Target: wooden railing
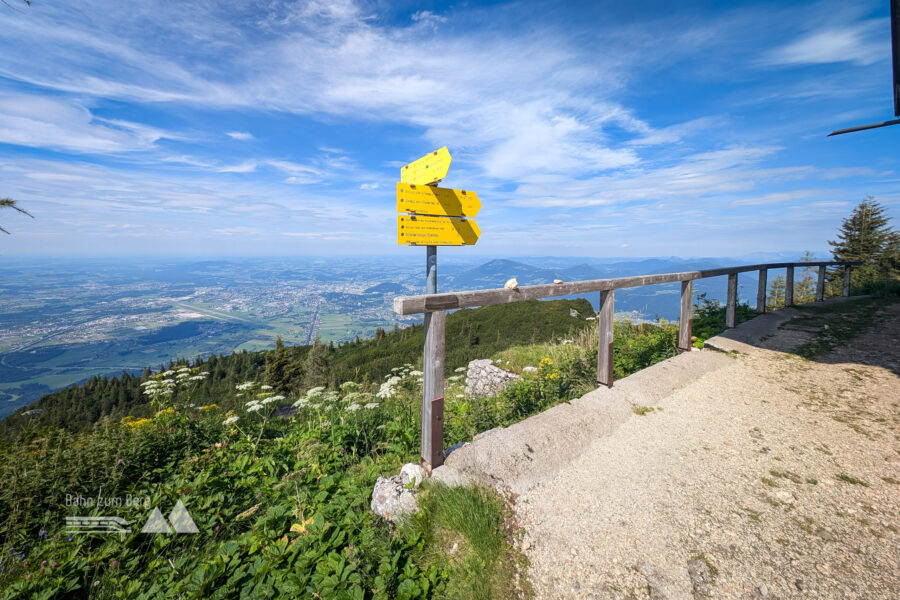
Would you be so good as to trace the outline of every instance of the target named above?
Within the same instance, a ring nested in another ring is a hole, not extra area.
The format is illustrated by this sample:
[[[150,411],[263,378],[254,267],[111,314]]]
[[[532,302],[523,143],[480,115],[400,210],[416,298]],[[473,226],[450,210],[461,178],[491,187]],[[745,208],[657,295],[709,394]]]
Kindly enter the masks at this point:
[[[761,264],[704,270],[526,286],[509,289],[504,288],[400,297],[394,298],[394,312],[401,315],[424,313],[425,335],[423,370],[423,391],[421,443],[421,463],[429,470],[443,463],[443,414],[445,323],[447,310],[598,292],[601,297],[597,316],[599,331],[597,384],[611,387],[613,383],[613,351],[614,291],[620,289],[676,282],[681,282],[679,330],[677,346],[680,351],[690,350],[691,341],[693,280],[728,275],[725,321],[726,329],[736,326],[738,273],[758,271],[757,313],[765,313],[766,307],[768,269],[786,269],[785,306],[794,305],[794,268],[819,267],[815,296],[816,301],[823,301],[826,266],[843,266],[843,296],[849,296],[851,266],[858,263],[844,262],[790,262]]]

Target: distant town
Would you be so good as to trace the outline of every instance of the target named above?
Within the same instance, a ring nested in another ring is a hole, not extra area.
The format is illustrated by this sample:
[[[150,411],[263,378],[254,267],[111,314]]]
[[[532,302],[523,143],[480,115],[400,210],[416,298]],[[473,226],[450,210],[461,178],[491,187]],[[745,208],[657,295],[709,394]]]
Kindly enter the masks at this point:
[[[373,336],[378,328],[403,328],[420,321],[418,316],[397,316],[391,307],[394,296],[424,293],[424,267],[406,256],[402,261],[394,258],[257,258],[218,260],[187,260],[133,259],[113,261],[36,261],[3,265],[0,274],[0,417],[47,393],[95,376],[155,369],[175,359],[273,348],[279,335],[287,345],[342,342]],[[544,283],[560,278],[568,281],[717,266],[706,259],[672,258],[623,261],[580,258],[471,261],[455,261],[439,267],[439,290],[501,287],[509,277],[517,277],[521,285]],[[634,320],[677,319],[677,291],[673,286],[658,286],[624,291],[617,296],[617,316]],[[712,298],[722,297],[725,287],[710,279],[696,289]],[[748,277],[740,285],[745,296],[757,285]]]

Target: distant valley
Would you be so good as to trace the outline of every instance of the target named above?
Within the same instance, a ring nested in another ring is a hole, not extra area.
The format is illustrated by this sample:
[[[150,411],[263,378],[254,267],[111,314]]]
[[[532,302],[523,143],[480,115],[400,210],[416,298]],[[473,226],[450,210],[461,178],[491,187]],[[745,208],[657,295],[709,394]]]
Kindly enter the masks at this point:
[[[397,317],[391,307],[396,295],[424,293],[424,265],[407,254],[402,258],[266,258],[188,261],[149,259],[110,261],[36,261],[0,267],[0,418],[45,394],[93,376],[156,368],[174,358],[272,348],[278,335],[289,345],[307,345],[317,338],[334,343],[372,336],[377,328],[405,327],[420,320],[415,317]],[[788,255],[725,260],[665,258],[638,260],[537,257],[466,262],[454,257],[439,263],[439,291],[499,288],[512,276],[522,285],[689,270],[765,260],[796,259],[796,252]],[[637,320],[678,319],[678,286],[672,284],[617,291],[616,317]],[[724,298],[725,278],[697,282],[694,290],[716,300]],[[756,293],[755,273],[740,277],[740,298],[749,301]],[[583,296],[596,307],[598,299],[595,294]]]

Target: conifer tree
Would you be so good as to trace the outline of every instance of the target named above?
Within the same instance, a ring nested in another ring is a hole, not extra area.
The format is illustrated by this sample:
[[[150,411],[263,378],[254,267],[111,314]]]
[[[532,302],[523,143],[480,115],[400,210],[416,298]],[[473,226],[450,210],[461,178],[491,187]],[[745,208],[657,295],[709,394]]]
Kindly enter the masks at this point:
[[[305,363],[303,385],[308,388],[327,385],[329,372],[328,365],[328,349],[322,344],[321,340],[318,336],[314,343],[310,348]]]
[[[784,275],[778,275],[770,282],[767,300],[767,309],[771,310],[781,308],[785,305],[785,297],[786,281]]]
[[[796,274],[800,277],[795,277],[794,296],[794,301],[799,304],[813,302],[815,299],[815,294],[817,278],[817,274],[816,267],[804,267]],[[811,252],[807,250],[801,258],[802,262],[812,262],[816,259]]]
[[[11,208],[18,212],[26,215],[30,217],[35,218],[30,213],[21,207],[17,206],[16,201],[10,198],[0,198],[0,208]],[[0,226],[0,231],[9,234],[9,231]]]
[[[849,218],[844,219],[837,235],[837,240],[829,241],[835,261],[859,261],[863,263],[853,268],[851,283],[855,286],[863,286],[885,279],[894,279],[900,277],[900,235],[892,229],[883,207],[873,197],[869,196],[854,208]],[[839,279],[840,273],[835,272],[835,279]]]
[[[276,340],[276,347],[274,351],[266,353],[265,368],[265,377],[266,383],[274,388],[281,393],[289,393],[290,383],[287,379],[287,371],[289,363],[289,358],[281,336],[279,335]]]

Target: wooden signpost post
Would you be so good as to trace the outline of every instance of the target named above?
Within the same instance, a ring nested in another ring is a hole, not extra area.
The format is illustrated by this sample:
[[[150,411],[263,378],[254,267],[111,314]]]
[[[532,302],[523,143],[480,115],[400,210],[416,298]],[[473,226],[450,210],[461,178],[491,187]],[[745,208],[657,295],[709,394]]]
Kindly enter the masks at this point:
[[[397,185],[398,245],[426,246],[426,294],[437,294],[437,246],[451,246],[474,245],[480,236],[480,230],[474,220],[467,218],[476,216],[482,206],[475,192],[435,187],[447,174],[452,158],[447,148],[444,147],[400,168],[401,180]],[[423,370],[423,391],[421,437],[421,463],[428,471],[443,464],[443,454],[444,336],[446,313],[441,310],[424,313],[425,340]]]

